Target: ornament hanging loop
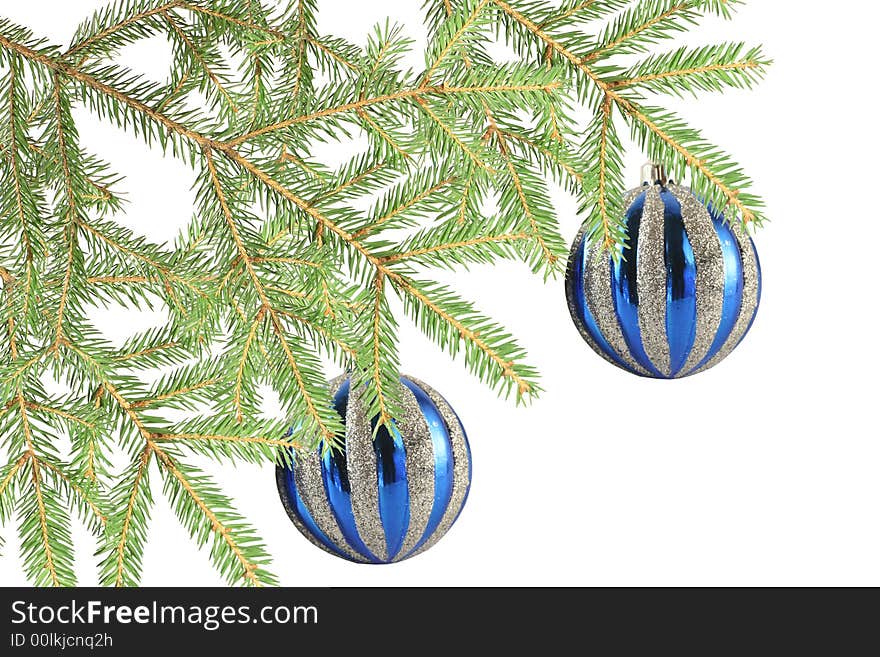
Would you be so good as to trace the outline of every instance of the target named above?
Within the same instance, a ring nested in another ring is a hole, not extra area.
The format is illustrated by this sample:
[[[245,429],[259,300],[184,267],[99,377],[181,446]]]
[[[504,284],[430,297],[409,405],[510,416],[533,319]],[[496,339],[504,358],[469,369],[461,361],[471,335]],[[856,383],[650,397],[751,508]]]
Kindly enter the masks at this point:
[[[649,184],[659,184],[664,186],[669,182],[666,170],[664,166],[654,162],[649,162],[644,164],[641,170],[642,179]]]

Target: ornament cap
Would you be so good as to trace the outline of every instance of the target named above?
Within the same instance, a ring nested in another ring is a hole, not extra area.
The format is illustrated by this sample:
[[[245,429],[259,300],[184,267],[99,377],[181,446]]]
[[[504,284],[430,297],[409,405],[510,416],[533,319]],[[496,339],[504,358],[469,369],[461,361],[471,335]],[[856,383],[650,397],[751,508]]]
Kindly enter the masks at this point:
[[[667,172],[663,165],[653,162],[649,162],[642,166],[642,179],[649,184],[656,184],[665,185],[669,182]]]

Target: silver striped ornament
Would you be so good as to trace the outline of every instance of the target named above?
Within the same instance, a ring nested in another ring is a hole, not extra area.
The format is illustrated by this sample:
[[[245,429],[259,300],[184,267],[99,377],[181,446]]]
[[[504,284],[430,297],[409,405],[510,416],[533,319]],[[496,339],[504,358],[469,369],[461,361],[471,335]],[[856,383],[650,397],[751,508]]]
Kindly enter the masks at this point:
[[[636,375],[663,379],[680,378],[701,372],[718,364],[738,346],[751,327],[757,313],[761,294],[761,271],[755,244],[738,223],[730,223],[706,206],[688,188],[666,182],[661,173],[656,182],[630,191],[625,197],[628,248],[617,260],[600,245],[591,245],[587,228],[581,230],[572,248],[566,280],[566,291],[571,315],[584,340],[607,361]]]
[[[471,457],[465,431],[452,407],[431,387],[411,377],[402,377],[400,386],[403,415],[392,423],[391,430],[382,427],[374,434],[374,420],[368,416],[362,388],[352,386],[346,376],[330,382],[336,410],[345,422],[345,451],[315,451],[295,453],[292,468],[278,466],[276,479],[280,496],[290,518],[299,531],[316,546],[332,554],[354,562],[380,564],[396,562],[412,557],[432,547],[453,525],[466,502],[471,480]]]

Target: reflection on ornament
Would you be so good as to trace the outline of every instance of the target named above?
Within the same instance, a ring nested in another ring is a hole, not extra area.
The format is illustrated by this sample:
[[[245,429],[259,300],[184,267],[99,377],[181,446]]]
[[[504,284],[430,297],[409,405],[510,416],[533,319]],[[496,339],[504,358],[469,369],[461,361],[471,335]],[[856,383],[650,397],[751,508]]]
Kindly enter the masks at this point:
[[[281,466],[277,470],[277,484],[282,501],[294,525],[315,545],[339,557],[361,563],[391,563],[412,557],[430,548],[450,529],[465,504],[471,480],[471,457],[465,432],[455,412],[441,396],[427,385],[411,377],[401,378],[402,417],[393,422],[390,429],[383,427],[374,435],[375,423],[366,415],[362,389],[352,389],[348,379],[342,376],[331,383],[335,406],[346,426],[345,451],[298,453],[292,470]]]
[[[756,316],[761,294],[761,271],[754,243],[737,223],[726,224],[724,218],[708,208],[687,188],[658,179],[657,183],[630,191],[625,198],[628,247],[616,261],[602,246],[591,246],[585,229],[579,234],[572,249],[565,287],[572,316],[586,342],[606,360],[632,373],[652,378],[681,378],[709,369],[728,356],[747,334]]]

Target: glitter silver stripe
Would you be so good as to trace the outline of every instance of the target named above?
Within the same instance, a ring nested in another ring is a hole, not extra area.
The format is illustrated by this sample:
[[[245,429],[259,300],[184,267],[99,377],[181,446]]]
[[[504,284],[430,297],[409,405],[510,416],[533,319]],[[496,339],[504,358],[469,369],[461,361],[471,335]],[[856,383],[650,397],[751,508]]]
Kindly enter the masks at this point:
[[[337,548],[352,559],[359,562],[369,561],[348,545],[332,511],[323,482],[321,458],[315,450],[299,450],[296,455],[293,468],[296,490],[316,525]],[[289,516],[294,524],[309,541],[336,556],[339,556],[327,547],[302,524],[291,507],[285,493],[281,497]],[[334,396],[348,377],[342,376],[334,379],[329,383],[330,397]],[[279,485],[283,484],[284,470],[278,469]]]
[[[600,333],[623,361],[640,374],[646,375],[649,373],[633,359],[619,326],[614,319],[615,315],[611,288],[610,257],[602,245],[588,245],[585,250],[582,282],[586,303]],[[570,298],[568,302],[571,315],[578,330],[582,337],[595,352],[611,364],[618,366],[617,362],[600,347],[578,317],[580,310],[577,306],[582,300]],[[574,240],[569,259],[569,277],[574,267],[576,256],[582,241],[588,238],[589,226],[584,225]],[[646,186],[627,191],[624,197],[623,206],[627,210],[641,194],[645,192]]]
[[[357,531],[366,547],[381,561],[388,561],[385,532],[379,509],[376,455],[373,442],[371,419],[364,401],[364,392],[360,387],[352,386],[349,392],[346,421],[346,451],[347,469],[351,492],[351,505]]]
[[[625,212],[629,210],[632,205],[641,194],[647,191],[648,187],[643,185],[643,186],[628,190],[624,196],[623,203],[623,207]]]
[[[298,454],[294,472],[296,488],[317,527],[343,552],[356,561],[363,562],[368,560],[349,546],[337,522],[330,505],[323,482],[321,458],[317,451],[309,450]],[[307,531],[306,536],[312,536]]]
[[[757,257],[752,242],[738,222],[731,222],[730,226],[737,240],[743,264],[743,293],[741,310],[730,336],[717,354],[696,372],[703,372],[713,367],[728,356],[735,348],[743,338],[749,327],[759,302],[759,271]]]
[[[454,462],[453,467],[454,476],[453,481],[453,488],[449,504],[434,534],[415,552],[411,556],[419,554],[433,546],[450,528],[455,521],[464,503],[470,484],[470,461],[463,429],[454,411],[439,394],[426,384],[412,377],[408,377],[425,392],[437,407],[447,427],[450,437]]]
[[[695,285],[696,295],[696,332],[695,339],[687,359],[678,376],[684,376],[692,370],[704,359],[712,345],[721,323],[723,309],[725,285],[723,254],[720,240],[709,212],[689,188],[680,186],[669,186],[670,190],[681,205],[683,223],[695,257],[696,277]]]
[[[654,185],[648,189],[639,231],[637,253],[637,285],[639,300],[639,323],[643,346],[646,354],[658,371],[665,376],[670,376],[671,362],[670,351],[666,333],[667,273],[665,258],[664,220],[665,205],[660,195],[660,186]]]
[[[434,500],[435,478],[433,445],[429,427],[414,395],[406,386],[401,386],[402,416],[398,422],[406,453],[406,469],[409,498],[409,525],[400,550],[393,561],[401,560],[412,550],[423,535],[431,514]]]
[[[616,365],[612,359],[599,347],[579,317],[580,311],[578,305],[584,300],[574,298],[574,295],[568,296],[567,300],[570,314],[578,331],[582,337],[593,350],[603,358],[609,362]],[[585,240],[589,231],[589,227],[585,224],[578,233],[573,243],[569,258],[568,269],[568,277],[572,276],[581,242]],[[588,267],[584,265],[583,272],[583,282],[585,293],[589,299],[587,292],[589,277]],[[589,257],[591,249],[587,248],[584,255],[586,261]]]
[[[311,532],[300,520],[287,492],[287,469],[279,466],[276,470],[276,481],[278,488],[281,493],[280,497],[284,508],[290,520],[302,535],[310,542],[317,547],[337,557],[338,555],[314,535]],[[294,478],[296,477],[294,470]]]
[[[585,291],[589,307],[599,329],[607,342],[627,365],[640,374],[648,375],[648,371],[639,364],[632,356],[616,316],[612,290],[611,269],[611,256],[599,245],[590,249],[585,269]],[[596,349],[607,361],[617,364],[600,350]]]

